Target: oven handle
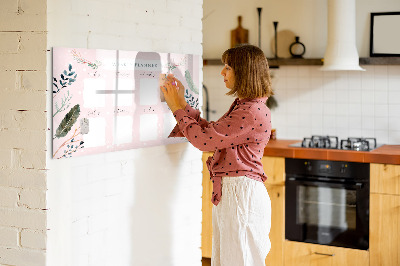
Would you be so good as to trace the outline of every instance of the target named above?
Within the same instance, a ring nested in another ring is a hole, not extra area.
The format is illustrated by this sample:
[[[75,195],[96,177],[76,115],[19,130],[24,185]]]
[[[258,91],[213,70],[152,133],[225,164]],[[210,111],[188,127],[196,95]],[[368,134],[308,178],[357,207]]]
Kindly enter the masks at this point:
[[[288,177],[287,180],[288,181],[300,183],[306,185],[314,185],[323,184],[327,185],[331,184],[344,186],[347,187],[356,189],[360,189],[363,187],[363,183],[361,182],[351,183],[341,182],[323,181],[319,180],[313,181],[305,180],[301,178],[293,177]]]

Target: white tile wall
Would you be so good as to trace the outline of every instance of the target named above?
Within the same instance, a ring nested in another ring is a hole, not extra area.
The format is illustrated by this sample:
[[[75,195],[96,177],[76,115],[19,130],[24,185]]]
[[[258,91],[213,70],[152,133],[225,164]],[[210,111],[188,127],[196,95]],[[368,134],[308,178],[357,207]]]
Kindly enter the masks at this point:
[[[278,69],[270,69],[273,76],[273,86],[279,107],[272,111],[272,126],[277,129],[277,137],[283,139],[300,139],[306,136],[321,134],[326,135],[336,135],[340,138],[355,137],[376,137],[378,142],[384,144],[400,144],[400,66],[382,65],[365,65],[366,72],[339,71],[335,72],[321,72],[318,66],[282,66]],[[204,84],[210,89],[210,109],[218,111],[211,115],[211,120],[216,120],[225,112],[234,99],[223,95],[226,91],[219,75],[220,67],[208,66],[204,68]]]

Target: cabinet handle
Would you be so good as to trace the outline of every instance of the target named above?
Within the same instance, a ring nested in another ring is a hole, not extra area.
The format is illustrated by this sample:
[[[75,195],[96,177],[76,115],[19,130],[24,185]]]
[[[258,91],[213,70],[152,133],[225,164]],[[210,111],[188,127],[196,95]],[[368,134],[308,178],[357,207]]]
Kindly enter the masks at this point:
[[[324,253],[314,252],[314,254],[319,255],[331,256],[335,256],[335,254],[330,254]]]

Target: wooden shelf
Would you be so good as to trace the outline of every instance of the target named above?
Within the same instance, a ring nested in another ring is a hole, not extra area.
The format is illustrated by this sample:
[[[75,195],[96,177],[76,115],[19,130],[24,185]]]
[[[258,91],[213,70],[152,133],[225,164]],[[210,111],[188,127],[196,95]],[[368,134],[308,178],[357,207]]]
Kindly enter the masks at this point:
[[[360,65],[400,65],[400,57],[368,57],[366,58],[360,58]]]
[[[285,65],[323,65],[322,59],[320,58],[279,58],[277,59],[273,58],[269,58],[268,60],[269,64],[271,67]]]
[[[280,66],[307,65],[323,65],[323,58],[277,58],[279,59],[272,58],[268,58],[269,65],[272,69]],[[400,65],[400,57],[369,57],[365,58],[359,58],[360,65]],[[209,66],[222,65],[221,59],[203,59],[203,66]]]
[[[272,58],[268,58],[268,62],[270,67],[275,68],[273,67],[278,67],[282,65],[322,65],[322,59],[320,58],[277,58],[279,59]],[[203,65],[206,66],[206,65],[210,66],[215,65],[222,65],[222,63],[220,59],[204,59],[203,61]]]

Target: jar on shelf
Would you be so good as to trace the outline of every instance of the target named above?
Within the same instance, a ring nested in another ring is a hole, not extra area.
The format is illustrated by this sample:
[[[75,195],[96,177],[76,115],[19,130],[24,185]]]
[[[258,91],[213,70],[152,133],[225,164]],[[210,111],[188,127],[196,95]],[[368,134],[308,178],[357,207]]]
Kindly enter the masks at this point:
[[[306,51],[305,45],[299,41],[299,36],[296,36],[295,38],[295,42],[290,45],[289,50],[289,51],[292,56],[292,58],[302,58]]]

